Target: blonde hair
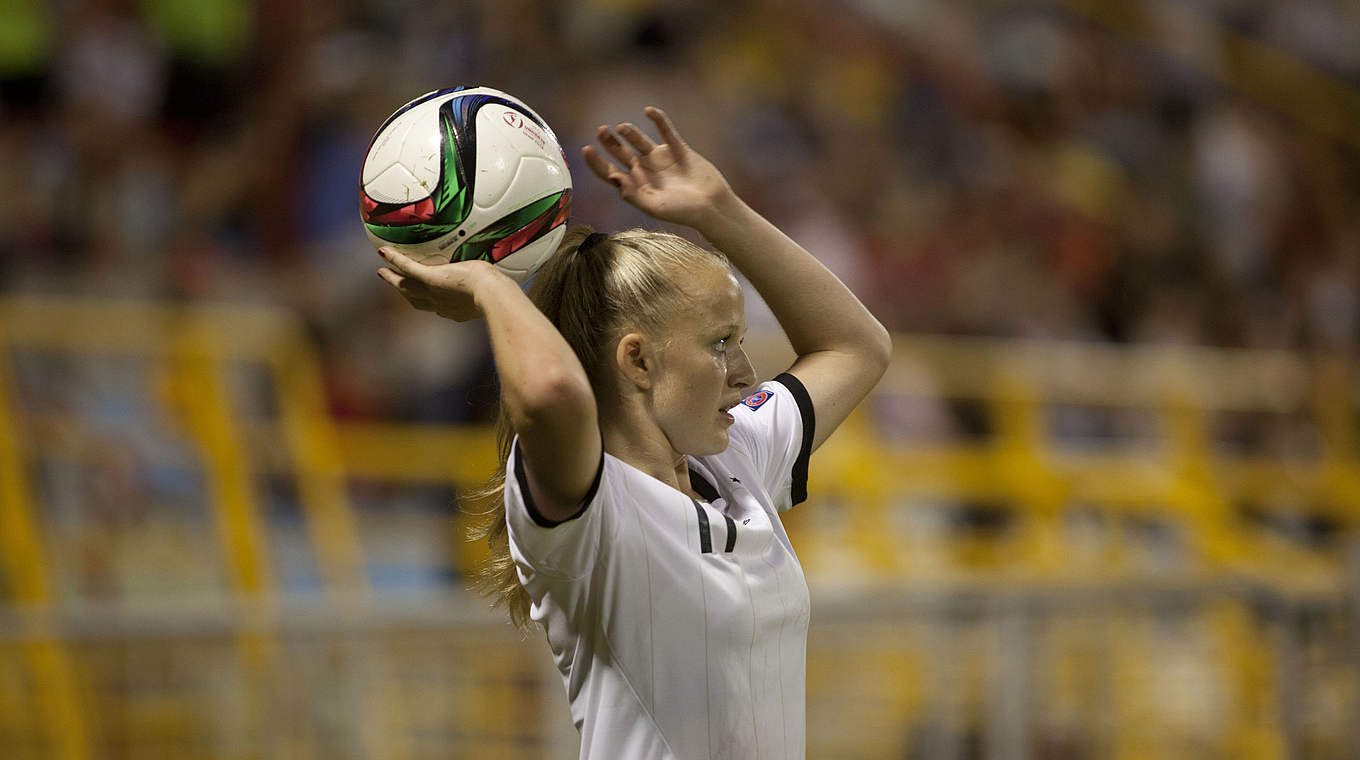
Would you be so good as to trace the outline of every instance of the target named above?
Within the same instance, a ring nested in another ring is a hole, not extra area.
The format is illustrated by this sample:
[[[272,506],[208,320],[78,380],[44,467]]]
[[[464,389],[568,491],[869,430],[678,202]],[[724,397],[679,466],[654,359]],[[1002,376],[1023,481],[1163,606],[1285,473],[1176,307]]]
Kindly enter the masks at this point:
[[[619,337],[636,328],[656,335],[679,310],[687,297],[683,288],[685,273],[703,265],[731,269],[726,257],[671,233],[634,229],[601,236],[584,225],[570,230],[555,254],[535,276],[528,297],[560,332],[583,365],[597,398],[611,387],[612,348]],[[477,569],[475,585],[497,605],[505,603],[513,623],[522,630],[530,628],[530,598],[521,584],[510,554],[504,500],[506,466],[514,435],[502,404],[497,430],[500,467],[487,486],[469,497],[474,502],[489,502],[485,511],[469,511],[480,519],[471,534],[474,539],[486,539],[492,552],[489,560]]]

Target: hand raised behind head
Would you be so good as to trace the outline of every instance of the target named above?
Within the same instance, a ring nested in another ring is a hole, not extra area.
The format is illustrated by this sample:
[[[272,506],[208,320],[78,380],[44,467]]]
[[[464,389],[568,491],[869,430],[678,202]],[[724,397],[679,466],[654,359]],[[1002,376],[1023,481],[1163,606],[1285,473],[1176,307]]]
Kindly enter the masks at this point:
[[[661,109],[648,106],[644,112],[656,125],[663,142],[656,143],[643,131],[631,123],[620,124],[613,130],[603,125],[597,128],[597,137],[602,147],[614,161],[610,161],[591,145],[582,148],[583,159],[597,177],[615,186],[624,200],[652,216],[665,221],[696,227],[702,223],[703,217],[733,190],[715,166],[687,144]]]

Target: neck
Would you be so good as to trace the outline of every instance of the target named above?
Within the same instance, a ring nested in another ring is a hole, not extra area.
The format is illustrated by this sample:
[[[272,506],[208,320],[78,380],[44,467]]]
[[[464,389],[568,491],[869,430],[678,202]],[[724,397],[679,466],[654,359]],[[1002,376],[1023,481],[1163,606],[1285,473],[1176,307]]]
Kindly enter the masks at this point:
[[[610,424],[601,418],[601,429],[604,449],[611,455],[658,480],[692,497],[699,498],[690,485],[688,460],[686,456],[675,451],[663,433],[649,420]]]

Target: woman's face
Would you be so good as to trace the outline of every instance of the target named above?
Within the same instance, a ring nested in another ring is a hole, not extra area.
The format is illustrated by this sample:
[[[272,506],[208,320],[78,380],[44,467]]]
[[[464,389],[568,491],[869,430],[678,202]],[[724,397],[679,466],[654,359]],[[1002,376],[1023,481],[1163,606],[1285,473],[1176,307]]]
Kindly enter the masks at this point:
[[[724,267],[714,265],[691,273],[684,289],[688,296],[686,305],[675,314],[655,353],[658,371],[652,398],[656,421],[677,453],[698,456],[720,453],[728,447],[728,427],[735,421],[727,411],[741,400],[755,381],[754,370],[741,344],[745,334],[744,297],[736,278]]]

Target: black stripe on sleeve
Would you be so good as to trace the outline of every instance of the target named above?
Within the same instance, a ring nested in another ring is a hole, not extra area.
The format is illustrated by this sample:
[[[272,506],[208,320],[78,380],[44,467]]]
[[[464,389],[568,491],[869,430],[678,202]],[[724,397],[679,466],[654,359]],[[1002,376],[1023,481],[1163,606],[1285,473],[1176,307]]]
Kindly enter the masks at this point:
[[[517,439],[514,444],[514,473],[527,510],[532,520],[538,525],[545,528],[552,528],[581,516],[593,500],[601,483],[604,461],[604,453],[602,448],[599,464],[593,482],[585,495],[577,512],[564,520],[558,521],[551,520],[543,516],[535,504],[528,484],[523,462],[522,450]]]
[[[727,527],[727,537],[726,541],[725,552],[730,553],[734,551],[736,540],[736,525],[731,515],[723,514]]]
[[[712,545],[710,525],[706,512],[698,502],[692,499],[692,501],[696,509],[698,519],[700,546],[701,553],[712,553]]]
[[[793,396],[801,413],[803,424],[801,448],[792,468],[791,505],[796,505],[806,500],[807,494],[808,465],[815,429],[815,415],[811,398],[802,383],[792,374],[785,372],[774,378],[788,389]]]

